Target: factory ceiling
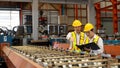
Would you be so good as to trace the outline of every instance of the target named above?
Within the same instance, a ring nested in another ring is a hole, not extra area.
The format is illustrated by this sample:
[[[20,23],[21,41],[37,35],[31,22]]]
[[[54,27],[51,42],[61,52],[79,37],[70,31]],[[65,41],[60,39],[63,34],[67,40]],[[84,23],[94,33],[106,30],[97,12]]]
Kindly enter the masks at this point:
[[[31,2],[35,0],[0,0],[0,10],[2,8],[3,9],[8,8],[6,9],[10,8],[14,8],[12,9],[16,8],[21,8],[22,6],[22,9],[26,9],[26,7],[31,9]],[[103,0],[39,0],[39,3],[49,3],[53,4],[51,3],[62,4],[88,4],[90,2],[95,3],[105,1]],[[40,6],[40,5],[39,4],[39,6]],[[20,9],[18,9],[18,10],[19,10]]]
[[[69,4],[87,4],[89,2],[87,1],[91,1],[95,3],[98,2],[102,1],[104,0],[39,0],[39,2],[44,3],[56,3]],[[35,0],[0,0],[0,1],[4,1],[17,2],[31,2]]]

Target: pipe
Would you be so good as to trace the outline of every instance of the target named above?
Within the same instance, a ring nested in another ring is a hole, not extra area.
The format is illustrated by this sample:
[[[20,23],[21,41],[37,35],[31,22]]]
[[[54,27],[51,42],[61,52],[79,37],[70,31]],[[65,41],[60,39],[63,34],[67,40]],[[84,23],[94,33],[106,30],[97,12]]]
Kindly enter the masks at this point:
[[[62,15],[66,14],[64,13],[65,11],[65,5],[63,3],[62,8]]]
[[[59,15],[62,15],[62,11],[61,13],[62,9],[62,5],[60,3],[59,10]]]

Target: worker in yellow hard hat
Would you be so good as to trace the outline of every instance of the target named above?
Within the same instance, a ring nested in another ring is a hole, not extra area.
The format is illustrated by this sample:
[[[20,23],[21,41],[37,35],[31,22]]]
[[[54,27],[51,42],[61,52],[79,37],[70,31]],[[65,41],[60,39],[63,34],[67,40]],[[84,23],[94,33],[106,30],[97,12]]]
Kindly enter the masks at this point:
[[[84,44],[87,44],[92,42],[96,43],[99,47],[101,49],[96,50],[92,50],[92,49],[85,48],[85,50],[93,54],[97,54],[95,55],[103,53],[104,49],[103,45],[103,41],[101,37],[100,37],[94,33],[94,28],[93,24],[89,23],[87,23],[84,28],[84,31],[87,36],[84,42]]]
[[[74,26],[74,31],[68,33],[66,37],[66,39],[70,41],[70,45],[69,50],[72,51],[76,51],[74,52],[80,53],[82,51],[75,45],[82,45],[84,43],[85,35],[82,31],[81,33],[81,29],[82,23],[78,20],[74,20],[72,24],[73,28]]]

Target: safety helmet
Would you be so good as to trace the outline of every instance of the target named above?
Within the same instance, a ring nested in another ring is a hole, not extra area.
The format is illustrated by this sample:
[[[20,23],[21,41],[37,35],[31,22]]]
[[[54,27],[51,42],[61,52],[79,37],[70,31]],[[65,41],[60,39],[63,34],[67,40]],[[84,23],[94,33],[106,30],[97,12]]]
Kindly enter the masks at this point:
[[[86,32],[89,31],[95,27],[90,23],[87,23],[84,28],[85,33]]]
[[[83,24],[78,20],[74,20],[72,26],[74,27],[81,26]]]

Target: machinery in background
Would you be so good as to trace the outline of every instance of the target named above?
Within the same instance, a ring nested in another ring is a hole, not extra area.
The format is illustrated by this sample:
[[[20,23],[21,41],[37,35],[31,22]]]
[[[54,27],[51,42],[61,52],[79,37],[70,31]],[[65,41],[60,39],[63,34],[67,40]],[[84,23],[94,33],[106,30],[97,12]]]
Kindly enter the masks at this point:
[[[38,38],[37,42],[42,41],[48,41],[49,42],[50,41],[52,36],[54,35],[58,37],[57,38],[58,39],[60,37],[65,37],[68,31],[67,30],[67,23],[66,25],[67,21],[67,16],[58,16],[58,12],[56,11],[51,11],[45,12],[47,11],[40,10],[39,15],[39,17],[38,22],[39,20],[38,27]],[[24,14],[23,12],[23,22],[24,26],[23,24],[25,33],[24,39],[25,37],[27,40],[28,45],[30,43],[31,45],[32,35],[32,16],[31,12],[27,12],[27,10]],[[55,38],[53,38],[51,39],[57,39]]]
[[[60,43],[66,43],[67,41],[65,37],[67,33],[67,25],[48,25],[48,29],[49,41],[50,45],[54,45],[55,42]]]
[[[119,45],[120,43],[120,34],[118,33],[110,35],[106,35],[106,38],[102,41],[104,41],[104,44],[111,45]]]
[[[107,38],[106,37],[106,29],[102,27],[104,26],[102,24],[98,30],[97,29],[97,34],[103,39]]]
[[[13,29],[14,35],[13,36],[12,45],[23,45],[23,39],[25,34],[24,30],[24,26],[15,26]]]
[[[48,26],[48,35],[53,35],[62,36],[66,36],[66,35],[68,31],[67,30],[67,25],[57,25],[59,24],[56,25],[52,24],[54,25],[50,24]]]
[[[24,33],[25,35],[24,30],[24,26],[16,26],[11,30],[7,29],[7,27],[2,27],[1,25],[0,30],[0,43],[7,42],[5,43],[10,43],[10,45],[22,45],[23,43]]]
[[[11,44],[9,45],[12,45],[12,43],[14,32],[11,30],[7,29],[7,27],[0,26],[0,43],[6,42]]]
[[[0,30],[0,43],[7,42],[5,43],[10,43],[10,45],[23,45],[24,38],[26,33],[24,31],[24,26],[15,26],[12,30],[8,29],[6,28],[8,27],[2,27],[1,25]]]
[[[109,45],[113,44],[111,45],[116,45],[120,44],[120,33],[116,32],[118,33],[112,34],[106,34],[106,30],[103,26],[102,24],[98,30],[97,29],[97,34],[103,39],[105,46],[107,43],[107,45],[111,44]]]

